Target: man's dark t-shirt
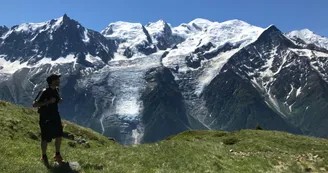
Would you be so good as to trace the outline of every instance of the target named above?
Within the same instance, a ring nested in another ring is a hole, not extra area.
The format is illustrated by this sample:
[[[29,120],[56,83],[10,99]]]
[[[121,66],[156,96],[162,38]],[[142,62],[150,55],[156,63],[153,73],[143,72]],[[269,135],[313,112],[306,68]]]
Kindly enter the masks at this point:
[[[58,103],[60,99],[59,94],[57,89],[47,88],[42,91],[41,92],[35,100],[35,101],[39,102],[43,102],[52,99],[50,98],[55,98],[56,100],[56,102],[51,104],[46,105],[39,108],[39,113],[42,114],[58,114]]]

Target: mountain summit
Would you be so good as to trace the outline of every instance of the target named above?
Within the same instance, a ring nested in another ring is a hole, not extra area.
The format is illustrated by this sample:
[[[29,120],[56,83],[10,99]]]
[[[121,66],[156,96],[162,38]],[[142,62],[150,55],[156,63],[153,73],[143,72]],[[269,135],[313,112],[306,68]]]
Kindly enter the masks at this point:
[[[327,50],[328,50],[328,38],[318,35],[308,29],[304,29],[302,30],[298,30],[290,32],[285,35],[293,40],[298,41],[304,41],[305,44],[313,44],[319,47],[321,47]]]
[[[11,62],[18,61],[22,63],[27,62],[28,65],[33,65],[39,62],[44,58],[48,58],[54,61],[62,57],[66,57],[71,55],[76,57],[81,54],[83,58],[80,60],[85,60],[85,56],[89,55],[95,57],[102,57],[103,62],[106,62],[112,59],[115,48],[114,42],[108,40],[99,33],[85,28],[76,21],[71,19],[65,14],[64,16],[46,22],[38,23],[27,23],[15,26],[6,32],[4,32],[0,38],[0,51],[3,56],[4,54],[4,59]]]

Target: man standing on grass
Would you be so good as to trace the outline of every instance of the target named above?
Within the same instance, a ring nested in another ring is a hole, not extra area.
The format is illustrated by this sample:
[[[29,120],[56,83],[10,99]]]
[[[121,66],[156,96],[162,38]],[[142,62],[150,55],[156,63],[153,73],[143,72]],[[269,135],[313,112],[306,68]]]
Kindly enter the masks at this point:
[[[61,142],[63,134],[63,129],[60,116],[58,110],[58,103],[62,103],[62,99],[59,94],[58,89],[60,83],[60,79],[61,75],[52,74],[46,79],[48,84],[48,88],[43,89],[36,97],[33,103],[33,107],[38,107],[38,111],[40,115],[39,124],[41,132],[41,145],[42,155],[41,159],[48,167],[49,165],[48,159],[46,154],[47,148],[48,143],[55,139],[55,143],[56,153],[54,157],[55,161],[60,163],[64,161],[60,154],[60,150]]]

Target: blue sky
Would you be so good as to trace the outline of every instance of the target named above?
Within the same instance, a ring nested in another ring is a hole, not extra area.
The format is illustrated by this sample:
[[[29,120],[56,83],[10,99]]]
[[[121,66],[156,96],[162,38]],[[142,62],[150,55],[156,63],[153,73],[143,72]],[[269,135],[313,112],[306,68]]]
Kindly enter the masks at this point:
[[[106,27],[110,22],[121,21],[136,22],[144,24],[162,19],[175,26],[181,23],[186,23],[196,18],[205,18],[214,21],[220,22],[232,19],[238,19],[243,20],[253,25],[264,27],[274,24],[285,33],[292,30],[308,28],[318,34],[328,37],[328,0],[230,0],[140,0],[44,0],[7,0],[1,2],[0,19],[0,25],[6,25],[10,27],[14,25],[29,22],[41,22],[62,16],[65,12],[72,18],[78,21],[83,25],[88,28],[100,31]]]

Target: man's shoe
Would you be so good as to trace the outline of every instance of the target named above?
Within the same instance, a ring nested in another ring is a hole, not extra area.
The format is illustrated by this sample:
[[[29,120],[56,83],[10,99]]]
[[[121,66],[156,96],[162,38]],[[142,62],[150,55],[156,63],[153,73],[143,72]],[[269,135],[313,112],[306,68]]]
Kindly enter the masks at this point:
[[[55,155],[54,158],[56,162],[60,163],[64,162],[64,161],[61,155]]]
[[[47,167],[51,166],[49,164],[48,157],[46,156],[41,156],[40,160],[43,162],[46,167]]]

